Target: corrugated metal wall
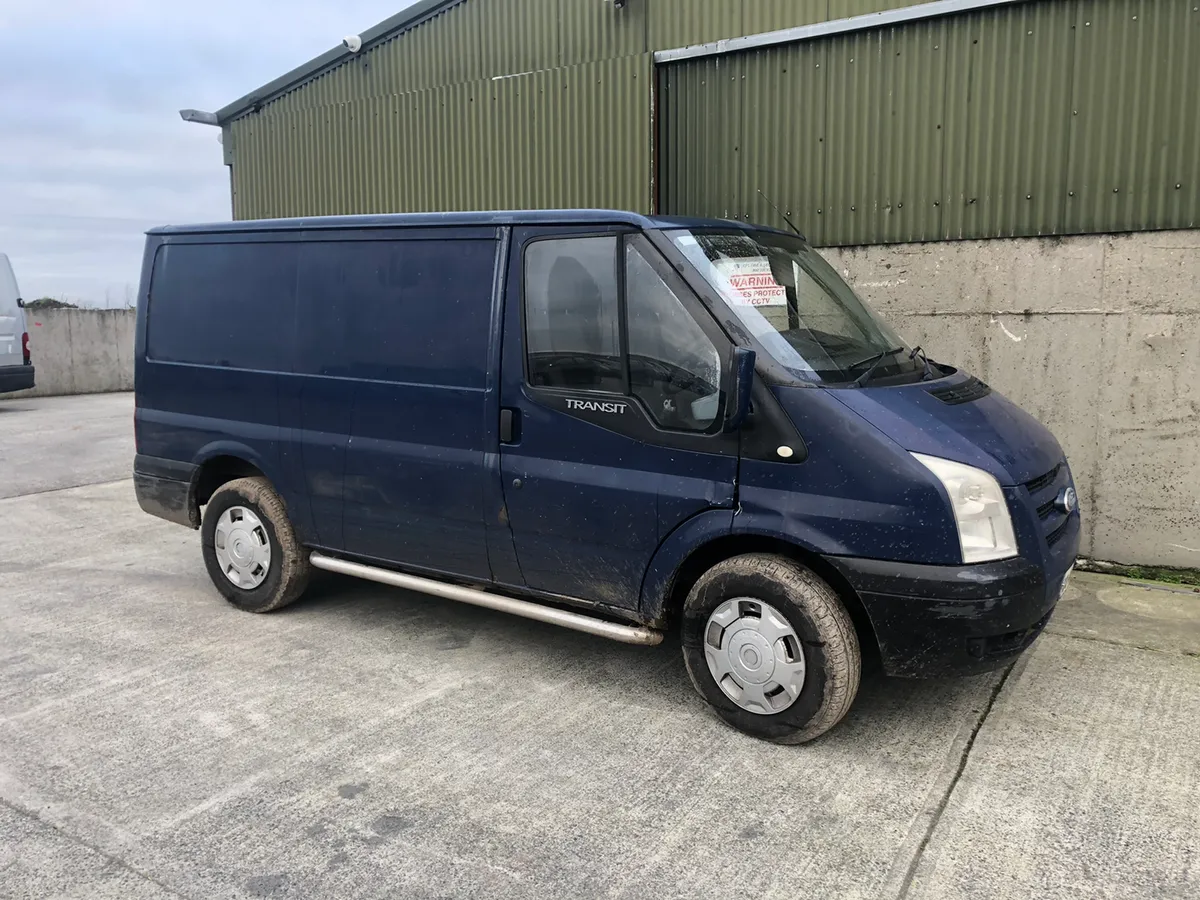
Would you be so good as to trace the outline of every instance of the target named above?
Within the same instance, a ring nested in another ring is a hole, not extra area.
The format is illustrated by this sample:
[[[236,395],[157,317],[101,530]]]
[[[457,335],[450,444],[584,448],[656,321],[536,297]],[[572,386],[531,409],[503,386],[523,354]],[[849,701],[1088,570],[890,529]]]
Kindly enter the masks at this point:
[[[660,211],[778,221],[761,188],[819,242],[828,245],[1197,226],[1200,198],[1200,13],[1194,0],[1044,0],[661,67],[659,72],[657,174],[651,173],[651,51],[909,5],[899,0],[633,0],[621,11],[597,0],[465,0],[230,123],[227,130],[236,217],[515,206],[600,205],[650,210],[655,190]]]
[[[307,108],[274,108],[233,121],[230,131],[234,146],[233,187],[236,219],[401,211],[610,206],[646,211],[650,208],[652,63],[649,54],[538,71],[522,76],[480,80],[390,96],[369,96]]]
[[[234,120],[227,127],[226,159],[231,163],[236,218],[441,209],[562,206],[608,206],[650,212],[652,204],[652,65],[647,52],[699,40],[727,37],[905,5],[902,0],[633,0],[623,10],[598,0],[464,0]]]
[[[920,0],[630,0],[630,6],[641,6],[648,9],[648,47],[652,50],[668,49],[854,16],[913,5]]]
[[[464,0],[424,22],[381,43],[263,106],[263,112],[307,109],[374,96],[385,96],[491,77],[621,57],[910,5],[915,0],[632,0],[620,11],[602,0]]]
[[[1198,226],[1200,198],[1200,3],[1195,0],[1079,0],[1072,79],[1072,118],[1067,177],[1071,191],[1064,216],[1067,230],[1086,232],[1136,229],[1144,227]]]
[[[662,211],[778,222],[778,217],[756,191],[763,190],[819,244],[832,245],[1189,227],[1200,226],[1200,10],[1195,0],[1045,0],[736,54],[674,63],[660,69],[660,198]]]

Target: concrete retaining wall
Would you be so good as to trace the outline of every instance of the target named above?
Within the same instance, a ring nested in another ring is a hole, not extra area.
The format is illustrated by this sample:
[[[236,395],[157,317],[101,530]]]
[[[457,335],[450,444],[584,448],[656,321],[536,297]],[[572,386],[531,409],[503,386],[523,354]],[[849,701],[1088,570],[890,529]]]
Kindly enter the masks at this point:
[[[133,389],[133,358],[136,314],[134,310],[53,309],[40,311],[26,310],[27,327],[30,335],[30,350],[36,370],[36,386],[30,391],[8,394],[3,397],[39,396],[127,391]]]
[[[970,370],[1050,426],[1065,447],[1078,483],[1085,520],[1083,555],[1129,563],[1200,567],[1200,230],[1108,236],[1002,240],[886,246],[825,251],[826,256],[909,341],[922,344],[933,358]]]

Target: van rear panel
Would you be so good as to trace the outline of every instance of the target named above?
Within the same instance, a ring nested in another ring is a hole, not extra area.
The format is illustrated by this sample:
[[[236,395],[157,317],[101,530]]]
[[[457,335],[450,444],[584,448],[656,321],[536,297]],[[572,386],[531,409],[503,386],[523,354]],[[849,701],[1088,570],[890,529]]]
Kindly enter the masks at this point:
[[[10,262],[6,255],[0,253],[0,394],[31,388],[35,385],[35,370],[30,360],[25,316],[20,304],[20,295]]]
[[[290,295],[294,290],[297,253],[294,243],[236,244],[182,241],[166,243],[155,249],[150,296],[139,305],[139,343],[135,377],[137,449],[142,457],[197,465],[205,459],[226,455],[249,463],[262,472],[278,473],[281,435],[279,416],[280,364],[291,327]],[[163,467],[152,463],[141,467],[155,473]]]
[[[140,302],[136,389],[138,466],[145,478],[161,479],[164,459],[196,467],[177,491],[201,491],[189,504],[167,502],[159,481],[153,482],[159,514],[176,521],[199,522],[190,507],[204,501],[202,467],[224,459],[246,462],[269,478],[284,499],[301,542],[376,558],[399,557],[414,565],[489,578],[484,525],[484,428],[497,237],[495,228],[412,229],[150,236],[147,282]]]

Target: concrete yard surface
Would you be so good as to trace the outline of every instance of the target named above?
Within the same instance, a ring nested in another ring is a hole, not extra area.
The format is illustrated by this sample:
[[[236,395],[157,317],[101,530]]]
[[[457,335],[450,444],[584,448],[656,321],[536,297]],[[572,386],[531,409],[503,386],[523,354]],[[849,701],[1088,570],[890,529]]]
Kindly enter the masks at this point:
[[[129,392],[47,398],[5,399],[0,394],[0,498],[28,495],[70,487],[131,478],[134,449],[132,396]]]
[[[142,514],[132,491],[132,399],[127,395],[0,401],[0,465],[8,493],[0,507],[0,898],[332,897],[485,898],[1194,898],[1200,895],[1200,593],[1142,588],[1108,576],[1076,575],[1046,635],[1009,671],[972,679],[911,682],[868,676],[849,718],[824,738],[804,747],[781,747],[744,737],[710,715],[687,681],[676,636],[655,649],[634,648],[471,607],[341,578],[320,577],[300,603],[268,617],[240,613],[222,601],[205,574],[196,533]]]

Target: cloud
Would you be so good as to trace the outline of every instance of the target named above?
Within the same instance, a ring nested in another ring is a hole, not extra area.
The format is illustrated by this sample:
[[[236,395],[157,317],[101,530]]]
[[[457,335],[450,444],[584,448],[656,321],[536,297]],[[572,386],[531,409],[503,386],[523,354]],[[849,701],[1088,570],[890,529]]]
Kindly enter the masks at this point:
[[[0,197],[0,251],[9,254],[25,297],[60,296],[95,305],[120,305],[139,280],[144,229],[160,224],[229,219],[229,178],[215,129],[181,122],[176,111],[186,107],[215,110],[337,44],[343,34],[364,30],[401,10],[409,0],[207,0],[202,4],[170,4],[157,0],[49,0],[17,4],[0,2]]]

